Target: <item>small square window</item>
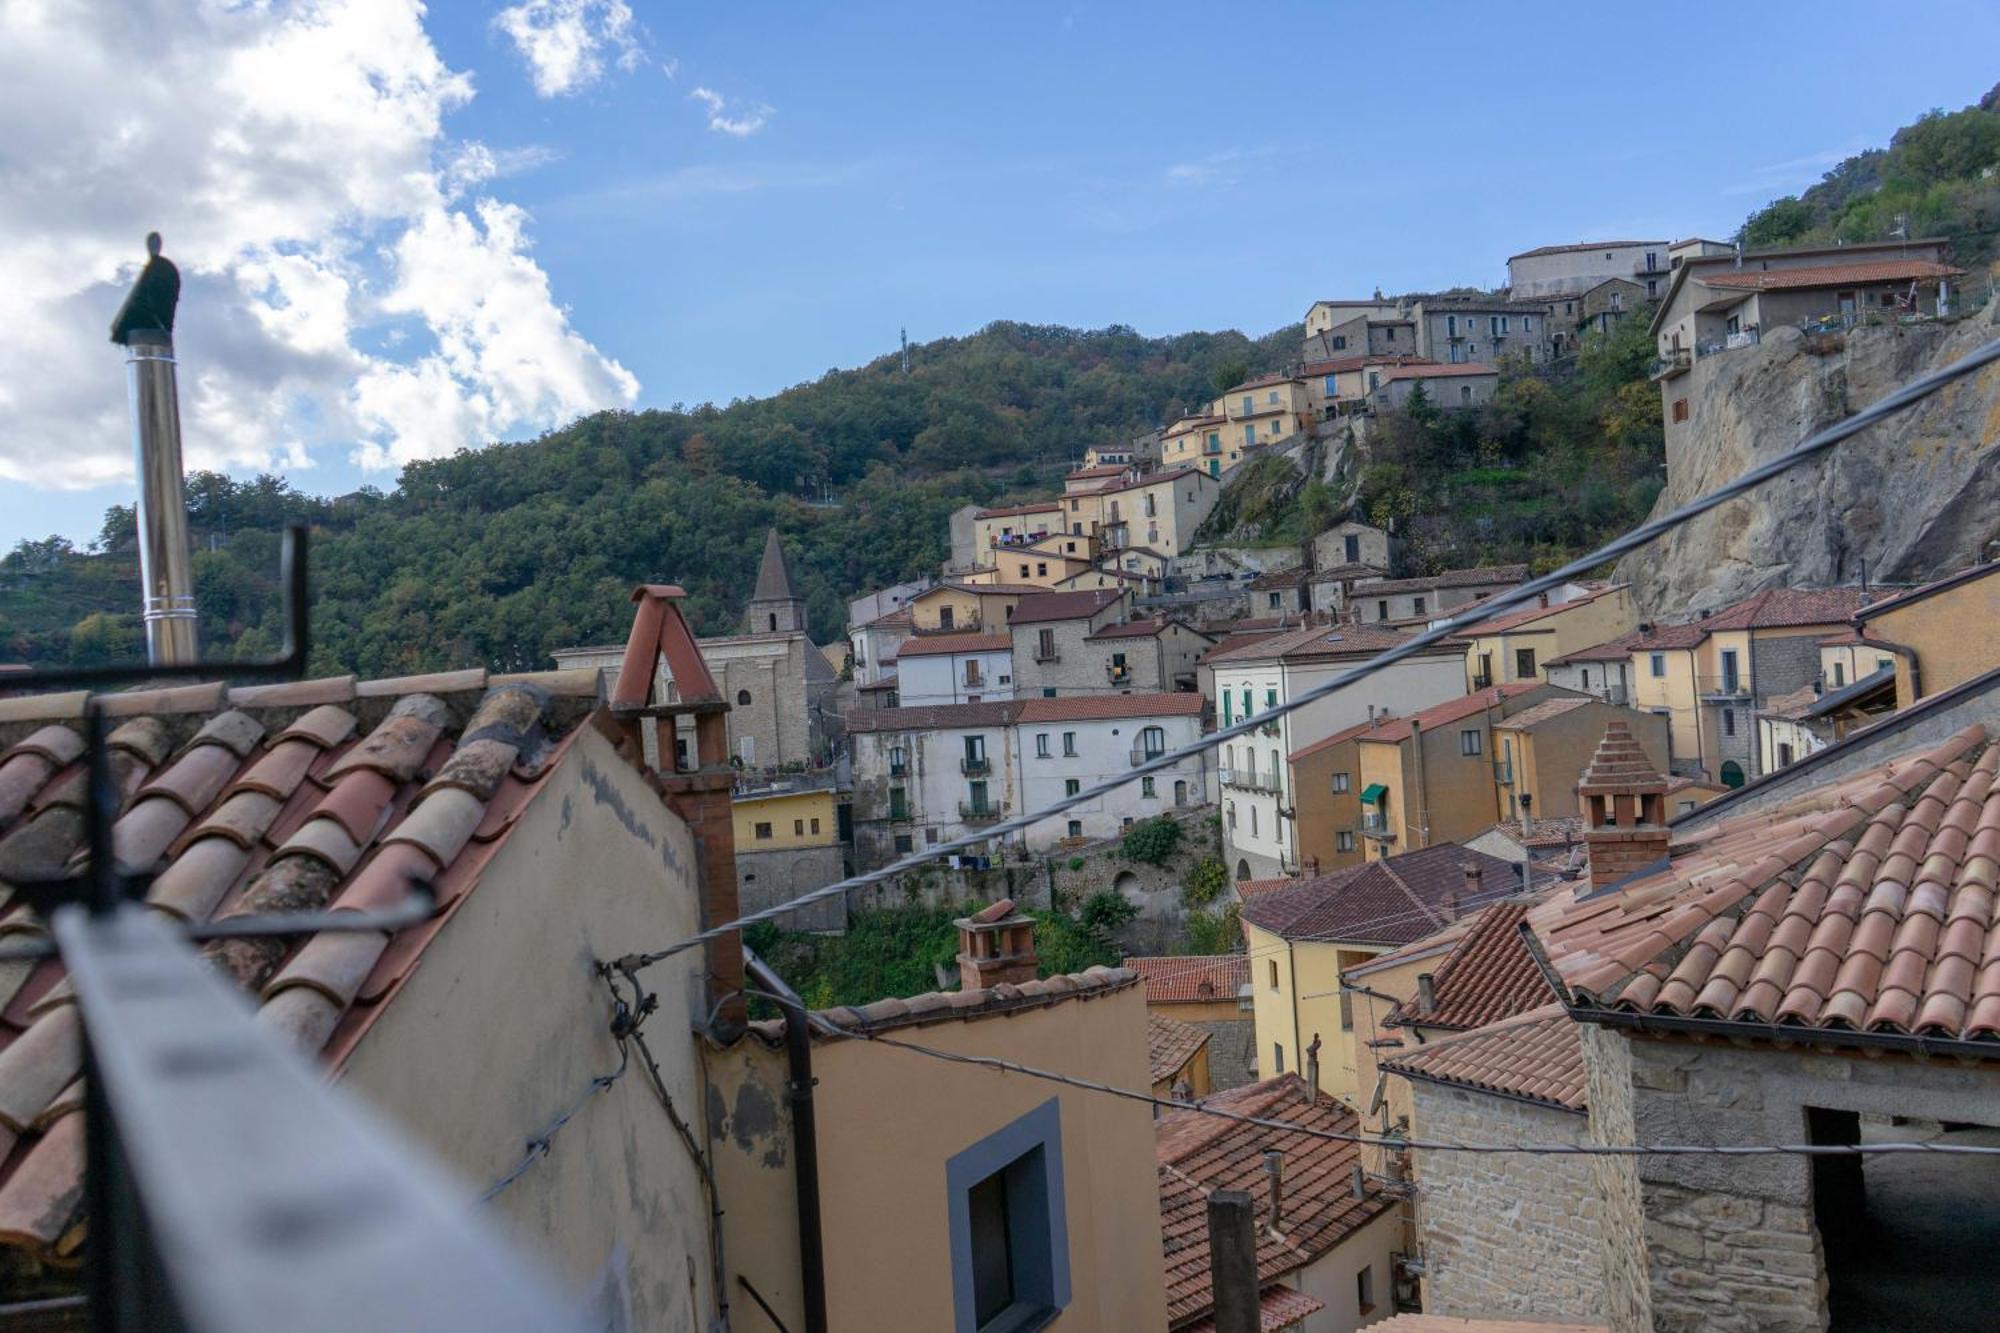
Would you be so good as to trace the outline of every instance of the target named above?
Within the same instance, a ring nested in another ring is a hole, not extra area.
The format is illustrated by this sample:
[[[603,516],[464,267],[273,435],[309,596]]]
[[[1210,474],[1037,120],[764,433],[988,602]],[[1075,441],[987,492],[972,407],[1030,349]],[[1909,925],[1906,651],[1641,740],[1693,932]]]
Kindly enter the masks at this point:
[[[1351,832],[1342,830],[1336,833],[1336,847],[1339,852],[1350,852],[1354,850],[1354,836]]]
[[[1067,822],[1067,836],[1071,838],[1079,838],[1083,836],[1083,829],[1081,821],[1073,819]]]
[[[897,834],[894,838],[894,847],[897,854],[907,854],[913,851],[913,840],[909,834]]]
[[[1080,790],[1080,780],[1075,778],[1065,779],[1065,796],[1074,796],[1078,794]]]
[[[1475,729],[1460,731],[1460,748],[1462,756],[1480,756],[1483,752],[1483,738],[1482,733]]]
[[[1351,775],[1345,771],[1332,774],[1331,789],[1334,794],[1345,794],[1351,790]]]
[[[953,1283],[954,1333],[1043,1327],[1071,1301],[1059,1100],[1052,1100],[952,1157],[946,1162],[949,1197],[948,1229]]]
[[[754,828],[754,835],[757,840],[768,840],[773,837],[772,824],[768,822],[757,822]]]
[[[1156,798],[1156,782],[1153,776],[1149,775],[1142,778],[1142,797],[1149,798]]]

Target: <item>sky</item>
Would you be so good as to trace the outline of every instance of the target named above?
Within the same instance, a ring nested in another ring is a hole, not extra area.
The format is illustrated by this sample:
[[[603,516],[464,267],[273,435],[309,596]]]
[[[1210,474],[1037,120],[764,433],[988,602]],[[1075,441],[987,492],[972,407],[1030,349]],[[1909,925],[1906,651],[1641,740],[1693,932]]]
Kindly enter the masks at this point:
[[[109,505],[131,499],[132,458],[122,357],[105,332],[156,228],[184,277],[177,341],[187,466],[278,473],[315,494],[393,486],[402,463],[535,435],[599,408],[669,406],[765,395],[913,342],[969,333],[996,319],[1168,332],[1230,327],[1257,335],[1298,319],[1313,299],[1504,282],[1506,255],[1551,242],[1731,235],[1744,216],[1933,108],[1969,105],[1992,85],[2000,7],[1947,1],[1926,6],[1924,59],[1884,66],[1880,9],[1845,2],[1743,5],[1703,33],[1741,56],[1682,60],[1702,40],[1648,7],[1595,4],[902,4],[550,0],[422,5],[410,0],[0,0],[0,470],[0,548],[55,532],[86,543]]]

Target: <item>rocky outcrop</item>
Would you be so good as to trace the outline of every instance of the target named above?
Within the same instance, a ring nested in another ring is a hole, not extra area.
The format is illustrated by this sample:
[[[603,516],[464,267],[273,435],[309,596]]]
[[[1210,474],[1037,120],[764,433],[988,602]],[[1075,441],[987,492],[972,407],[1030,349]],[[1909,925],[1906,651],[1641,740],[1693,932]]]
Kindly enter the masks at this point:
[[[1991,366],[1675,532],[1621,562],[1617,576],[1632,581],[1642,609],[1650,614],[1719,606],[1769,585],[1831,585],[1857,579],[1865,568],[1871,581],[1916,582],[1971,564],[2000,533],[2000,367]],[[1950,363],[1997,335],[1990,310],[1956,323],[1857,328],[1841,337],[1809,339],[1790,327],[1773,331],[1757,346],[1704,358],[1672,389],[1690,400],[1690,421],[1669,435],[1666,487],[1653,511],[1659,515],[1786,451],[1809,434],[1879,399],[1914,377]]]

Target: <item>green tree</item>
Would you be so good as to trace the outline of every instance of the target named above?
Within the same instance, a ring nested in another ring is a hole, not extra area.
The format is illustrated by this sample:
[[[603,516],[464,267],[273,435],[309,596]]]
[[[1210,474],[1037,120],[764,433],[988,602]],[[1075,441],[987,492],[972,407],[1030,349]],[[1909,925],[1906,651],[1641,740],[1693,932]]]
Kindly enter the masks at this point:
[[[1120,852],[1128,860],[1158,865],[1168,860],[1180,844],[1182,833],[1180,824],[1168,816],[1164,815],[1134,823],[1125,833]]]
[[[1747,249],[1775,248],[1791,243],[1805,235],[1815,225],[1814,210],[1797,196],[1787,195],[1776,200],[1751,215],[1739,232],[1738,240]]]

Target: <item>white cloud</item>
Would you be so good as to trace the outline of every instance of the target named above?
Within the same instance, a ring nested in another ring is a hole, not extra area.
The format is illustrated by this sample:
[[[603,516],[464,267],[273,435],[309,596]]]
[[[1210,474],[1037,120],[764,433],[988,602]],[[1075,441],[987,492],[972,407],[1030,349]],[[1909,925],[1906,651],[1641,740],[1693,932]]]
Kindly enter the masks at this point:
[[[0,3],[0,153],[0,250],[10,257],[0,292],[0,479],[52,488],[127,480],[131,469],[121,354],[105,341],[109,323],[143,255],[143,233],[158,228],[184,276],[178,342],[188,463],[197,467],[304,466],[330,448],[378,466],[451,452],[636,398],[634,377],[575,332],[530,252],[523,212],[483,192],[495,180],[547,160],[547,151],[449,143],[444,118],[472,98],[471,80],[444,65],[423,29],[418,0],[315,0],[225,7],[200,0],[133,0],[120,7],[23,3]]]
[[[1264,160],[1277,156],[1281,150],[1274,146],[1262,146],[1249,149],[1231,148],[1211,153],[1197,159],[1168,166],[1163,174],[1163,182],[1170,187],[1216,186],[1233,184],[1261,166]]]
[[[497,13],[493,23],[513,44],[527,64],[536,94],[548,98],[579,92],[602,77],[607,56],[623,69],[635,68],[644,58],[634,28],[632,11],[625,0],[524,0]]]
[[[748,137],[763,129],[776,110],[767,104],[735,105],[723,96],[706,87],[697,87],[689,93],[690,98],[701,102],[707,109],[709,129],[735,137]]]

